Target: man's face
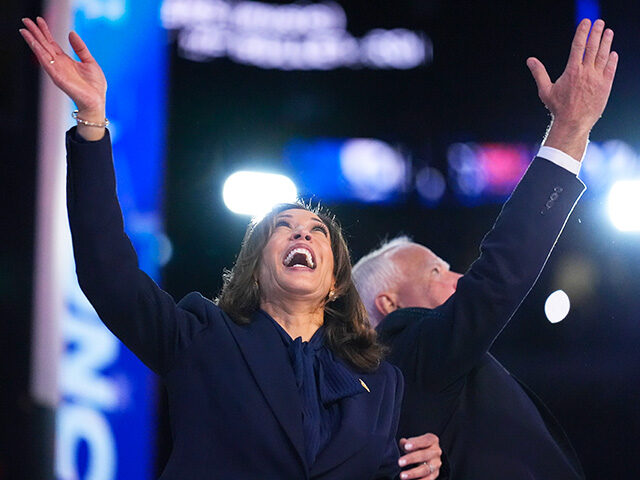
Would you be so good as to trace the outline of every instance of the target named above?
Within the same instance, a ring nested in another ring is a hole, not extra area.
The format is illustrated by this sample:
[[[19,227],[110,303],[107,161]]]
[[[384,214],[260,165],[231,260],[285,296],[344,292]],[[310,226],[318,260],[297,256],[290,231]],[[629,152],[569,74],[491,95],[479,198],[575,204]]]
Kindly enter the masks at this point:
[[[412,243],[399,247],[391,253],[392,259],[404,274],[396,286],[397,308],[417,307],[434,308],[443,304],[456,290],[458,280],[462,275],[450,270],[449,264],[444,261],[427,248],[418,244]]]

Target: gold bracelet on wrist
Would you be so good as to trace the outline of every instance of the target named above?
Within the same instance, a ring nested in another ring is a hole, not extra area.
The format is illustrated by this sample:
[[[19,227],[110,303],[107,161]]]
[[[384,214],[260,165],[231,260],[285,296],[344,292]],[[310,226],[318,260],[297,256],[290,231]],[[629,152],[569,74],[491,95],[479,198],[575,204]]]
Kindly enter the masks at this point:
[[[92,127],[104,128],[108,126],[109,125],[109,121],[106,117],[103,123],[91,122],[78,117],[79,110],[76,110],[72,112],[72,117],[76,120],[77,124],[81,124],[85,126]]]

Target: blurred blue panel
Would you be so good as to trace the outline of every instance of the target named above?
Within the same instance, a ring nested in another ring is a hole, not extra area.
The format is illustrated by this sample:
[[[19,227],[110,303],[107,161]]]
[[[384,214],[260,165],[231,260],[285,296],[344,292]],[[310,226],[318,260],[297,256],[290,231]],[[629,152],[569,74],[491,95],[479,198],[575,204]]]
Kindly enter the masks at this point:
[[[591,20],[592,22],[600,18],[600,8],[598,0],[576,0],[576,24],[578,24],[582,19],[587,18]]]
[[[137,251],[141,268],[157,281],[159,269],[159,243],[162,237],[161,194],[166,80],[166,39],[159,20],[160,2],[113,0],[75,0],[74,26],[104,70],[109,83],[107,114],[110,120],[119,194],[127,231]],[[63,323],[64,349],[61,369],[62,403],[58,412],[57,475],[59,479],[148,479],[153,477],[155,433],[154,419],[155,403],[155,380],[150,371],[103,326],[78,289],[71,273],[66,295],[67,312]]]
[[[334,139],[323,139],[319,140],[292,140],[284,149],[284,165],[289,168],[291,172],[290,176],[298,188],[299,195],[306,197],[314,196],[319,199],[326,201],[333,201],[345,199],[349,197],[348,186],[340,173],[340,149],[343,141]]]
[[[356,201],[368,203],[386,203],[398,201],[408,188],[408,176],[410,169],[407,160],[389,144],[377,139],[357,138],[345,139],[294,140],[285,147],[284,156],[284,163],[290,170],[290,175],[298,187],[299,193],[304,197],[314,196],[323,201]]]

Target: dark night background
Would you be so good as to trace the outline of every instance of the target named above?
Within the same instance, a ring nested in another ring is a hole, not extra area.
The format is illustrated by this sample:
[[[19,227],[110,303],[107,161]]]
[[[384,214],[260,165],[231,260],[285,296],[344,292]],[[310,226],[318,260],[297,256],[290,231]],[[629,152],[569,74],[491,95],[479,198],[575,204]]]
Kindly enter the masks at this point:
[[[457,141],[539,143],[549,120],[524,60],[537,55],[554,79],[563,71],[576,22],[574,1],[500,1],[482,2],[397,0],[393,2],[354,0],[341,3],[347,14],[349,32],[358,37],[373,28],[403,27],[426,32],[434,44],[433,64],[409,71],[388,71],[339,69],[327,72],[281,72],[240,65],[221,59],[203,64],[181,59],[171,46],[168,103],[165,208],[165,227],[174,252],[163,272],[163,285],[176,299],[195,289],[213,297],[221,286],[221,270],[232,265],[248,220],[231,213],[223,204],[220,192],[226,175],[248,165],[244,159],[260,156],[266,165],[277,169],[283,146],[292,138],[347,137],[379,138],[410,152],[415,167],[427,162],[444,170],[447,146]],[[640,235],[620,233],[611,226],[603,211],[603,197],[586,196],[577,206],[542,276],[491,352],[545,401],[564,427],[577,450],[589,478],[640,479],[640,341],[638,279],[640,272]],[[0,7],[0,143],[3,147],[0,272],[1,319],[0,324],[0,442],[0,479],[17,478],[27,465],[34,435],[26,426],[31,412],[28,394],[29,335],[31,311],[38,69],[18,34],[19,18],[39,13],[38,1],[27,1]],[[349,203],[327,204],[342,222],[355,261],[387,236],[405,233],[434,250],[458,271],[464,271],[477,255],[479,242],[499,212],[499,203],[470,208],[446,200],[439,208],[425,208],[411,191],[398,203],[382,206]],[[592,140],[622,139],[639,151],[640,59],[640,3],[631,1],[600,2],[601,15],[615,31],[614,48],[621,58],[609,105],[592,134]],[[564,288],[573,300],[571,314],[559,324],[548,323],[543,312],[544,299],[557,288]],[[576,299],[561,279],[564,266],[578,263],[590,266],[590,294]],[[160,401],[159,465],[170,446],[164,406]]]

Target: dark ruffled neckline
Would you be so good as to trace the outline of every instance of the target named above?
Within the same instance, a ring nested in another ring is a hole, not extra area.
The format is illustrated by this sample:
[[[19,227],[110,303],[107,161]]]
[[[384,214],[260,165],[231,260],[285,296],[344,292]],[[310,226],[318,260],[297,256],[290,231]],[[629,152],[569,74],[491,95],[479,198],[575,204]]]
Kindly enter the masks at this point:
[[[319,451],[326,446],[339,426],[340,414],[334,402],[367,391],[363,383],[325,344],[325,327],[321,326],[308,341],[302,341],[301,336],[294,339],[266,312],[260,311],[264,316],[268,317],[278,332],[288,353],[303,409],[303,428],[305,439],[305,448],[308,464],[312,466]]]

